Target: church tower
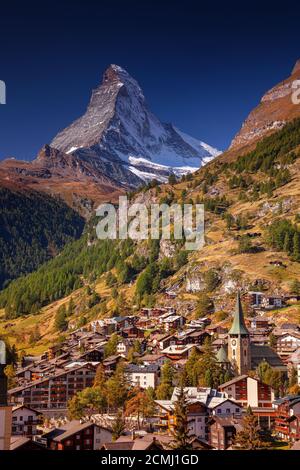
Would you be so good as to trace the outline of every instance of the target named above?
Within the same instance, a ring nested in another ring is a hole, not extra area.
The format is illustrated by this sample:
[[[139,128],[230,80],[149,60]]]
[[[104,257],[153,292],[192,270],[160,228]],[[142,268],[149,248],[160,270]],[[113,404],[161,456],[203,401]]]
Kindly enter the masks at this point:
[[[228,358],[231,363],[233,368],[237,375],[247,374],[251,367],[251,357],[250,340],[250,336],[244,321],[244,317],[242,307],[240,296],[240,292],[238,292],[236,302],[236,306],[234,314],[233,322],[228,334]]]

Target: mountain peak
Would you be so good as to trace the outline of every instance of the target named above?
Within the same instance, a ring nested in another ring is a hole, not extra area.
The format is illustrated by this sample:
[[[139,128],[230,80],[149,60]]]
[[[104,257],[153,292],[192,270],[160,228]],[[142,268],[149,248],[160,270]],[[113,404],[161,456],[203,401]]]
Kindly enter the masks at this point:
[[[118,65],[112,63],[104,72],[101,85],[94,89],[87,109],[84,115],[79,118],[55,137],[49,145],[67,154],[75,154],[80,159],[91,162],[122,183],[136,184],[143,181],[161,176],[161,180],[167,180],[169,173],[177,171],[180,175],[197,169],[217,154],[217,150],[181,132],[173,126],[162,122],[150,111],[141,88],[136,80],[124,69]]]
[[[292,71],[292,75],[297,72],[300,71],[300,60],[299,58],[296,62],[294,67]]]

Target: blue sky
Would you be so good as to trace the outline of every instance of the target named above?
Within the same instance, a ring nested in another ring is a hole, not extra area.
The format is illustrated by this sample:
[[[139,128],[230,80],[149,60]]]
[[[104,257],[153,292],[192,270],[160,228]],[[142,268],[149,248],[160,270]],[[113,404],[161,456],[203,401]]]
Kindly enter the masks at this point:
[[[172,122],[183,131],[221,149],[225,149],[249,112],[258,102],[263,93],[272,86],[289,75],[296,60],[300,57],[299,36],[299,6],[291,1],[285,8],[276,9],[274,2],[252,2],[248,5],[244,2],[211,2],[207,5],[191,0],[138,1],[133,0],[87,1],[70,0],[35,2],[30,0],[21,3],[13,0],[1,7],[0,26],[0,79],[5,81],[7,86],[7,105],[0,105],[0,159],[9,156],[32,160],[43,144],[50,142],[57,132],[83,113],[89,100],[91,89],[99,84],[104,70],[111,62],[120,65],[136,78],[143,89],[151,110],[163,121]]]

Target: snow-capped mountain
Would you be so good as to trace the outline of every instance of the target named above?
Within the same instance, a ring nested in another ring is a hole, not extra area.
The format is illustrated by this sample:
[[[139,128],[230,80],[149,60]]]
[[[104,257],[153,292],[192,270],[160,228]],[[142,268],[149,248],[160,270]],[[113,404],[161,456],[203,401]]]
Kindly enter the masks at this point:
[[[92,92],[90,102],[84,115],[58,134],[52,141],[50,146],[68,155],[72,155],[89,162],[105,175],[123,184],[134,185],[139,184],[144,180],[156,179],[165,181],[170,173],[181,175],[195,170],[219,154],[218,150],[181,132],[171,124],[162,123],[148,108],[144,95],[137,81],[133,78],[123,69],[116,65],[112,65],[105,71],[101,85]]]

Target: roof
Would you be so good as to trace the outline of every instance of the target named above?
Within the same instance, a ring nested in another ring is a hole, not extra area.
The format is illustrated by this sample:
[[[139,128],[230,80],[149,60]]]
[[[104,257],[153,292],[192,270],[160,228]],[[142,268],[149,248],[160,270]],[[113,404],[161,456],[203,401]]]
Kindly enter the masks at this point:
[[[49,432],[43,435],[44,438],[50,439],[56,442],[60,442],[76,433],[77,433],[87,428],[92,426],[96,426],[106,430],[108,431],[110,430],[106,428],[90,421],[84,422],[85,423],[81,423],[77,419],[66,424],[61,428],[56,428]]]
[[[232,385],[238,382],[247,378],[248,378],[248,375],[244,374],[234,378],[231,380],[221,384],[219,387],[221,389],[228,386]],[[256,378],[255,380],[257,380]]]
[[[12,410],[12,414],[13,413],[18,410],[21,409],[25,409],[29,410],[38,415],[41,415],[42,413],[29,406],[22,404],[18,404],[20,405],[13,406]]]
[[[126,368],[126,372],[129,373],[156,373],[158,372],[160,368],[158,365],[154,364],[147,365],[143,365],[129,364]]]
[[[272,367],[281,369],[282,370],[286,370],[286,367],[277,353],[272,350],[272,348],[266,345],[257,345],[252,343],[250,344],[251,352],[251,358],[252,368],[256,367],[264,360]]]
[[[236,306],[232,325],[230,330],[229,331],[229,335],[232,334],[236,334],[240,335],[243,334],[248,335],[249,333],[245,325],[243,311],[240,297],[240,293],[238,290],[236,301]]]
[[[47,450],[46,447],[42,446],[42,445],[35,441],[33,441],[29,438],[25,436],[12,436],[10,442],[10,450],[16,450],[21,449],[29,444],[30,448],[30,450]]]

